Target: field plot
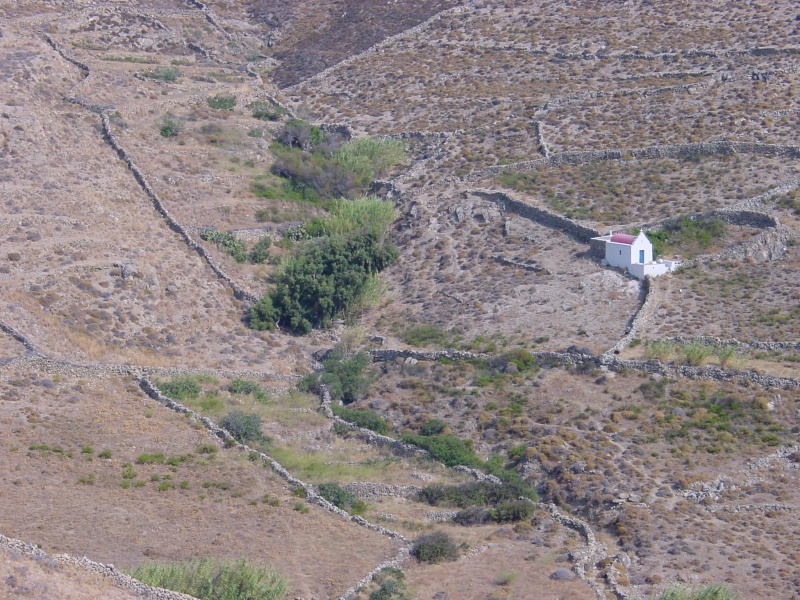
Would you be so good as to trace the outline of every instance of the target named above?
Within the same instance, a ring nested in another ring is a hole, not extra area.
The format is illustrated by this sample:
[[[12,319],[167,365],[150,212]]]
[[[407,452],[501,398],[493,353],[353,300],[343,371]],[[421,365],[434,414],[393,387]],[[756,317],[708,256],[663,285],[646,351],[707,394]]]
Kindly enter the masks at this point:
[[[800,262],[795,251],[791,250],[788,256],[779,263],[759,263],[746,261],[709,263],[698,268],[688,269],[664,283],[662,299],[645,337],[706,335],[730,339],[774,341],[796,341],[800,332],[800,314],[798,307],[800,292],[796,275]]]
[[[631,148],[647,145],[726,140],[794,145],[798,114],[794,111],[793,90],[796,85],[796,74],[784,71],[775,63],[762,66],[747,64],[740,67],[732,66],[731,81],[718,82],[704,89],[674,90],[643,98],[632,95],[596,98],[577,103],[569,102],[549,110],[543,119],[554,152],[614,148]],[[775,75],[765,81],[751,76],[759,67]]]
[[[317,0],[0,1],[0,325],[27,340],[0,333],[0,534],[129,570],[146,559],[167,563],[201,557],[239,559],[274,567],[287,578],[289,598],[337,598],[376,566],[396,557],[406,542],[430,542],[454,561],[432,566],[411,557],[366,585],[357,600],[384,599],[391,585],[408,589],[404,597],[497,600],[530,597],[648,597],[673,584],[726,584],[741,598],[793,598],[798,594],[800,402],[795,380],[771,380],[782,389],[763,388],[756,378],[691,380],[678,366],[703,364],[797,378],[798,353],[792,344],[742,349],[663,339],[706,335],[749,342],[796,342],[800,339],[798,86],[800,16],[789,1],[613,3],[590,0],[423,0],[413,3]],[[663,256],[704,261],[644,285],[588,255],[591,230],[651,228],[664,221],[653,241]],[[127,597],[88,573],[2,551],[0,591],[42,597]],[[311,488],[292,487],[252,454],[222,444],[197,421],[168,410],[143,393],[131,374],[144,373],[165,394],[273,458]],[[317,492],[343,510],[405,536],[398,540],[307,501],[305,492]],[[619,348],[622,358],[648,358],[672,376],[653,375],[640,365],[584,356]],[[388,196],[397,208],[370,200],[347,210],[335,198],[373,193]],[[333,397],[334,422],[317,394],[325,383]],[[393,353],[445,349],[474,353],[447,356]],[[743,208],[726,218],[708,216],[713,209]],[[372,364],[359,350],[380,350]]]
[[[532,342],[536,338],[548,338],[547,347],[564,348],[572,344],[601,348],[604,340],[624,330],[626,314],[631,314],[639,303],[640,287],[638,282],[626,280],[619,274],[603,269],[582,256],[589,248],[556,231],[508,213],[503,213],[497,204],[476,197],[445,194],[413,204],[398,235],[405,250],[399,263],[387,271],[396,298],[382,314],[382,326],[410,320],[456,331],[464,338],[517,335]],[[588,318],[589,311],[595,315],[599,305],[605,307],[604,319]]]
[[[542,165],[528,171],[507,170],[494,177],[495,184],[530,194],[546,207],[571,218],[612,225],[632,223],[641,225],[644,217],[651,222],[731,206],[764,193],[800,172],[800,165],[787,164],[780,159],[756,156],[731,155],[727,156],[700,156],[684,159],[605,161],[584,165]]]
[[[221,449],[203,428],[195,428],[183,418],[150,401],[132,384],[110,380],[36,379],[25,373],[10,373],[2,379],[4,444],[0,451],[4,468],[5,510],[0,527],[11,537],[34,540],[50,553],[66,552],[129,568],[146,559],[166,561],[209,555],[232,558],[242,557],[276,567],[289,579],[290,594],[331,596],[340,593],[397,550],[396,543],[311,505],[308,513],[293,509],[298,500],[287,486],[267,469],[240,453]]]
[[[569,370],[531,367],[507,369],[504,360],[518,365],[523,353],[509,349],[499,359],[484,361],[404,364],[400,361],[383,366],[383,375],[362,405],[382,406],[381,412],[401,431],[419,433],[435,421],[443,422],[455,436],[472,440],[480,457],[507,456],[532,481],[539,481],[543,500],[577,507],[597,525],[600,538],[611,543],[612,553],[620,551],[637,556],[619,581],[645,591],[651,585],[681,577],[698,583],[725,581],[747,595],[792,595],[793,583],[786,574],[795,560],[794,545],[784,543],[797,535],[797,446],[791,446],[800,425],[795,413],[800,397],[791,392],[780,396],[761,390],[714,382],[696,382],[588,369]],[[747,551],[754,529],[759,529],[756,556]]]

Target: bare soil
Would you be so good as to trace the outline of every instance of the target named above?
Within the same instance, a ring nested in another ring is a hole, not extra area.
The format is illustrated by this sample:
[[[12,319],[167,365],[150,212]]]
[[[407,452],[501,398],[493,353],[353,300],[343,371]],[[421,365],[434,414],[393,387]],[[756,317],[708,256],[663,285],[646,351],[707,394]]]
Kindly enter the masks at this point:
[[[165,367],[158,377],[207,371],[201,395],[185,403],[216,421],[237,407],[261,415],[270,450],[298,477],[313,483],[457,484],[467,477],[425,460],[402,458],[334,433],[312,397],[288,389],[318,365],[312,353],[351,334],[346,327],[302,337],[247,329],[248,306],[162,218],[131,172],[103,137],[99,109],[111,116],[111,131],[177,222],[196,239],[206,227],[236,233],[248,244],[270,235],[275,263],[290,250],[278,245],[284,228],[324,213],[318,205],[256,194],[275,160],[269,146],[287,118],[259,122],[246,105],[255,100],[284,102],[300,119],[349,125],[358,134],[406,136],[409,163],[394,181],[401,215],[390,234],[401,250],[401,259],[382,276],[389,290],[378,305],[354,317],[355,331],[383,336],[387,347],[405,348],[412,327],[430,324],[454,347],[493,354],[494,360],[450,363],[398,362],[375,366],[381,375],[357,406],[376,409],[392,424],[392,435],[416,432],[429,418],[442,418],[485,459],[496,452],[539,489],[543,499],[588,521],[612,556],[624,552],[631,565],[617,573],[624,590],[643,596],[672,583],[726,583],[741,597],[797,598],[798,400],[797,392],[589,370],[508,368],[507,353],[576,346],[603,353],[620,339],[644,298],[641,284],[588,259],[587,248],[558,230],[537,225],[469,192],[471,188],[516,189],[521,199],[599,228],[630,228],[732,206],[784,185],[781,197],[755,207],[778,217],[789,233],[785,257],[770,262],[710,262],[654,282],[654,313],[639,334],[644,341],[677,335],[791,342],[798,340],[797,90],[800,19],[790,3],[677,2],[621,5],[568,1],[479,0],[407,34],[402,33],[458,3],[448,0],[406,3],[246,0],[209,0],[206,13],[183,1],[0,0],[0,320],[27,336],[41,355],[62,362],[42,364],[8,334],[0,333],[0,530],[4,535],[129,569],[145,558],[169,561],[208,555],[264,562],[285,573],[292,597],[335,598],[399,550],[401,544],[312,505],[306,506],[273,472],[234,450],[199,451],[213,441],[203,429],[148,399],[120,368]],[[437,566],[402,564],[415,597],[481,598],[596,597],[587,582],[549,579],[585,541],[544,514],[517,526],[462,528],[428,519],[429,507],[407,498],[370,500],[365,517],[412,538],[440,528],[464,545],[458,562]],[[91,575],[0,553],[0,597],[127,597]],[[574,166],[528,165],[555,153],[719,141],[776,143],[775,153],[595,162]],[[275,265],[239,263],[209,242],[199,242],[238,286],[257,297],[270,288]],[[741,367],[797,378],[796,352],[744,356]],[[257,383],[272,389],[267,403],[229,393],[231,374],[265,373]],[[759,231],[743,227],[714,242],[711,253],[743,243]],[[185,458],[173,465],[136,463],[141,453]],[[214,109],[207,100],[218,94],[236,96],[233,110]],[[178,136],[161,135],[166,117],[183,127]],[[607,564],[586,565],[602,587]],[[644,343],[622,354],[641,357]],[[386,39],[379,51],[357,54]],[[127,462],[136,476],[122,479]]]

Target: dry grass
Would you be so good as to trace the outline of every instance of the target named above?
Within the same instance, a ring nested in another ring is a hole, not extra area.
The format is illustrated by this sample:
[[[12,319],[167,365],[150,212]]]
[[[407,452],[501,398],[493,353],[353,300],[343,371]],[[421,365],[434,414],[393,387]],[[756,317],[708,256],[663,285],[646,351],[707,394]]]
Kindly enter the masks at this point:
[[[0,452],[9,468],[3,478],[10,501],[0,523],[3,534],[40,543],[47,552],[66,552],[129,568],[147,557],[162,560],[176,560],[205,555],[233,558],[246,555],[250,560],[274,565],[287,576],[292,594],[336,596],[395,551],[397,544],[315,507],[306,516],[292,509],[296,500],[282,480],[241,453],[220,449],[214,454],[199,453],[197,447],[214,443],[204,430],[194,428],[185,419],[151,402],[133,387],[114,381],[38,380],[37,385],[24,372],[0,381],[5,401],[2,409],[3,445]],[[176,466],[136,464],[136,458],[143,452],[192,457]],[[129,489],[121,488],[123,465],[131,462],[136,474]],[[265,494],[282,502],[277,508],[261,502]],[[94,473],[94,484],[84,485],[77,480]],[[114,452],[110,459],[99,458],[101,449]],[[92,528],[74,527],[74,523],[94,522]],[[28,450],[45,444],[49,450]],[[80,452],[91,445],[93,453]],[[270,539],[281,541],[275,544],[263,543]],[[310,551],[315,561],[306,560]],[[345,551],[351,542],[354,551]]]

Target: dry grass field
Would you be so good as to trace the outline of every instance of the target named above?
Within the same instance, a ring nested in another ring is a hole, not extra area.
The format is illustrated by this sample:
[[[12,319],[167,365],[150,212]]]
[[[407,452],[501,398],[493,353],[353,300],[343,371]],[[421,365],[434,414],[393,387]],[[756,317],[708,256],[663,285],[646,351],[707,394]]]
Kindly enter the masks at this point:
[[[305,501],[257,457],[221,444],[199,423],[150,400],[133,378],[144,371],[162,387],[181,381],[199,386],[180,401],[217,424],[234,410],[260,417],[260,448],[307,484],[461,485],[474,477],[423,457],[398,456],[330,423],[315,396],[294,385],[319,365],[323,347],[449,348],[489,354],[484,360],[393,360],[370,367],[374,380],[355,406],[377,411],[393,437],[416,433],[436,418],[478,454],[517,472],[563,514],[585,520],[600,545],[582,559],[587,539],[540,506],[522,522],[459,526],[411,495],[368,497],[362,517],[413,540],[433,531],[446,531],[458,545],[456,562],[435,565],[403,560],[408,599],[611,598],[615,588],[641,598],[674,584],[727,584],[739,598],[798,598],[798,353],[790,344],[800,339],[798,85],[800,14],[792,2],[602,2],[591,0],[426,0],[412,3],[351,1],[184,0],[0,0],[0,480],[0,534],[38,545],[50,555],[65,553],[131,569],[145,559],[167,562],[200,557],[240,558],[275,567],[288,579],[288,598],[336,598],[402,549],[403,543]],[[385,292],[376,301],[309,336],[247,328],[252,300],[269,291],[293,247],[285,231],[326,213],[329,202],[309,196],[271,170],[281,159],[280,132],[294,118],[405,141],[405,158],[383,175],[400,214],[388,232],[401,257],[379,277]],[[637,228],[743,205],[778,219],[770,252],[738,249],[765,234],[764,227],[728,225],[710,239],[684,241],[667,252],[703,261],[645,285],[590,258],[587,245],[562,230],[521,216],[477,190],[494,190],[600,231]],[[98,575],[0,547],[0,598],[129,598]],[[528,354],[569,348],[608,353],[635,323],[622,358],[654,358],[670,368],[689,361],[783,376],[775,387],[560,366]],[[678,336],[790,343],[779,349],[696,356],[662,339]],[[247,254],[265,236],[271,239],[268,258],[258,263]],[[373,600],[376,581],[346,599]],[[259,392],[234,391],[243,378]],[[633,320],[646,298],[643,322]],[[659,145],[658,158],[640,151]],[[225,249],[235,238],[240,254]]]

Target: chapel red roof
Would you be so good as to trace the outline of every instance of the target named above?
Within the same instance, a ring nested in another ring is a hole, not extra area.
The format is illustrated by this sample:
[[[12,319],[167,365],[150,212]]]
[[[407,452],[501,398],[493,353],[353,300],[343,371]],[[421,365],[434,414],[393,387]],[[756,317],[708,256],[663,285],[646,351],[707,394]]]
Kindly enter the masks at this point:
[[[631,245],[635,241],[636,237],[631,235],[620,233],[616,233],[611,236],[610,241],[611,242]]]

